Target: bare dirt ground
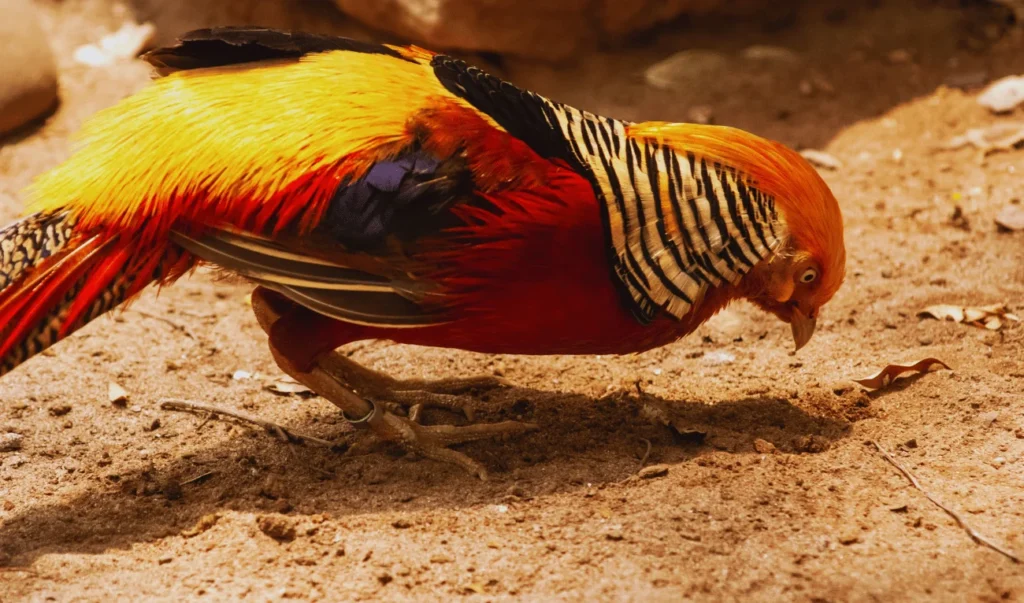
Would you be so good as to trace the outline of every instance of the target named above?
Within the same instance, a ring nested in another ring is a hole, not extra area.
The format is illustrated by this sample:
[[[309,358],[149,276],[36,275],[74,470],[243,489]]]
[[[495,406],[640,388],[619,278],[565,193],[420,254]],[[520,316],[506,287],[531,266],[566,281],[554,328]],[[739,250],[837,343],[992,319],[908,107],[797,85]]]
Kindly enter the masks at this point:
[[[973,149],[936,153],[935,146],[969,129],[1024,118],[1024,113],[995,117],[974,101],[977,85],[1024,70],[1023,35],[1003,27],[1002,13],[971,4],[886,1],[873,8],[840,9],[845,3],[815,3],[794,22],[765,27],[696,23],[668,28],[635,49],[599,52],[570,67],[550,67],[508,59],[489,65],[506,77],[567,102],[622,118],[688,119],[694,106],[710,106],[715,120],[834,154],[844,166],[825,174],[846,212],[850,275],[809,346],[794,356],[787,327],[739,304],[681,343],[633,357],[494,357],[366,341],[347,350],[353,358],[401,376],[434,377],[476,373],[501,373],[517,386],[486,396],[484,419],[524,418],[544,425],[529,437],[464,447],[492,471],[486,484],[452,468],[386,450],[359,457],[283,443],[258,428],[159,409],[160,400],[177,398],[232,407],[320,437],[344,441],[350,430],[329,402],[267,392],[263,384],[280,377],[245,301],[247,288],[200,275],[160,293],[149,292],[125,314],[102,320],[0,380],[0,431],[23,434],[23,449],[0,453],[0,601],[85,600],[445,600],[459,595],[478,600],[573,600],[1024,601],[1024,567],[972,542],[950,517],[930,503],[868,443],[875,439],[985,536],[1024,555],[1024,325],[1011,325],[998,332],[916,316],[926,305],[1005,303],[1024,311],[1024,233],[998,232],[993,219],[1002,208],[1024,198],[1024,149],[982,157]],[[147,70],[139,61],[100,69],[74,65],[70,51],[116,27],[122,18],[105,1],[42,2],[62,63],[63,107],[46,124],[0,148],[0,218],[15,217],[22,187],[69,152],[69,136],[87,116],[147,83]],[[732,58],[751,43],[785,46],[799,53],[801,65],[742,63],[673,92],[646,88],[641,73],[651,63],[685,47],[714,48]],[[850,381],[893,361],[936,356],[952,366],[871,395]],[[684,435],[649,421],[642,411],[651,399],[668,408]],[[646,440],[652,444],[646,463],[666,465],[667,475],[638,478]],[[112,381],[130,394],[124,408],[107,400]]]

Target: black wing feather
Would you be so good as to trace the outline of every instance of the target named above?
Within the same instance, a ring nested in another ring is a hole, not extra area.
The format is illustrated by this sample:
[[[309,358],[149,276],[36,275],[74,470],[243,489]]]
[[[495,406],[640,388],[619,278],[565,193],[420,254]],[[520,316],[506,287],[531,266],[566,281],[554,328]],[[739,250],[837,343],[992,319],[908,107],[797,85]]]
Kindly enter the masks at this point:
[[[144,55],[145,59],[156,68],[159,74],[164,75],[178,71],[248,63],[276,59],[296,58],[309,54],[342,50],[363,53],[382,54],[406,60],[400,53],[385,45],[340,37],[255,27],[217,27],[191,31],[183,35],[175,45],[156,49]]]
[[[582,173],[586,173],[586,169],[572,149],[571,144],[556,125],[556,118],[552,112],[562,106],[530,91],[524,90],[457,59],[443,55],[436,55],[431,62],[435,76],[451,93],[464,99],[477,109],[491,117],[511,135],[523,141],[542,157],[562,159]]]

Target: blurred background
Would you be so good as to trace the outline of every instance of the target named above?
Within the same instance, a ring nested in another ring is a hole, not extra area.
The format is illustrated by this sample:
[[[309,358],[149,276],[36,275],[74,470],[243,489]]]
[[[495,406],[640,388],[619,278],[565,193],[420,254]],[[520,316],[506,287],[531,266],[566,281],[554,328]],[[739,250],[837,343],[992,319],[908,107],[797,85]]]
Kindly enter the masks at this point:
[[[6,20],[0,27],[0,49],[8,59],[0,70],[7,91],[0,93],[0,130],[7,130],[53,107],[57,97],[55,63],[73,69],[131,70],[123,59],[107,61],[82,47],[121,44],[113,51],[132,55],[145,47],[172,42],[182,31],[214,25],[254,24],[418,45],[457,54],[517,84],[565,102],[619,118],[677,120],[734,124],[803,148],[822,146],[841,126],[942,86],[976,88],[1024,64],[1021,47],[1022,0],[873,0],[809,2],[791,0],[566,0],[559,2],[512,0],[63,0],[0,0]],[[64,93],[75,94],[74,83]]]

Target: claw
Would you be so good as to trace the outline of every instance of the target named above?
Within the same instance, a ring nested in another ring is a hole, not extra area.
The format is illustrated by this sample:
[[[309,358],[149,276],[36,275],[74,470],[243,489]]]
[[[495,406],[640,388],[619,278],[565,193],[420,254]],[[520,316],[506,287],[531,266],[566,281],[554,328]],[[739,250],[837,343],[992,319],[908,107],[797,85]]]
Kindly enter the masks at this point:
[[[462,411],[468,421],[473,421],[475,417],[475,410],[473,400],[449,394],[442,394],[421,390],[394,390],[386,394],[389,401],[410,407],[410,418],[415,412],[418,417],[421,408],[442,408],[453,412]]]
[[[512,383],[505,378],[494,376],[477,376],[466,378],[456,378],[436,380],[405,380],[397,381],[394,389],[400,390],[419,391],[437,394],[459,394],[473,390],[484,391],[504,387],[512,387]]]
[[[481,464],[465,454],[451,449],[447,446],[495,437],[517,435],[538,429],[538,425],[511,421],[463,426],[443,425],[423,426],[408,418],[400,417],[391,413],[384,413],[371,418],[370,425],[378,435],[384,439],[396,442],[408,450],[429,459],[458,465],[485,481],[489,478],[486,470]]]

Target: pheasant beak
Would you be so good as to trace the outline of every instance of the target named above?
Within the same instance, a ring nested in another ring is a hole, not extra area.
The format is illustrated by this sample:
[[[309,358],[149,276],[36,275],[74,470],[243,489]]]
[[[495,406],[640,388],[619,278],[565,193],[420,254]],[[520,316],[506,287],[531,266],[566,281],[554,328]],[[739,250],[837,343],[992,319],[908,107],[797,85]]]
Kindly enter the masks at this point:
[[[807,316],[801,312],[798,308],[794,307],[791,316],[791,329],[797,351],[806,345],[814,334],[816,323],[816,318]]]

